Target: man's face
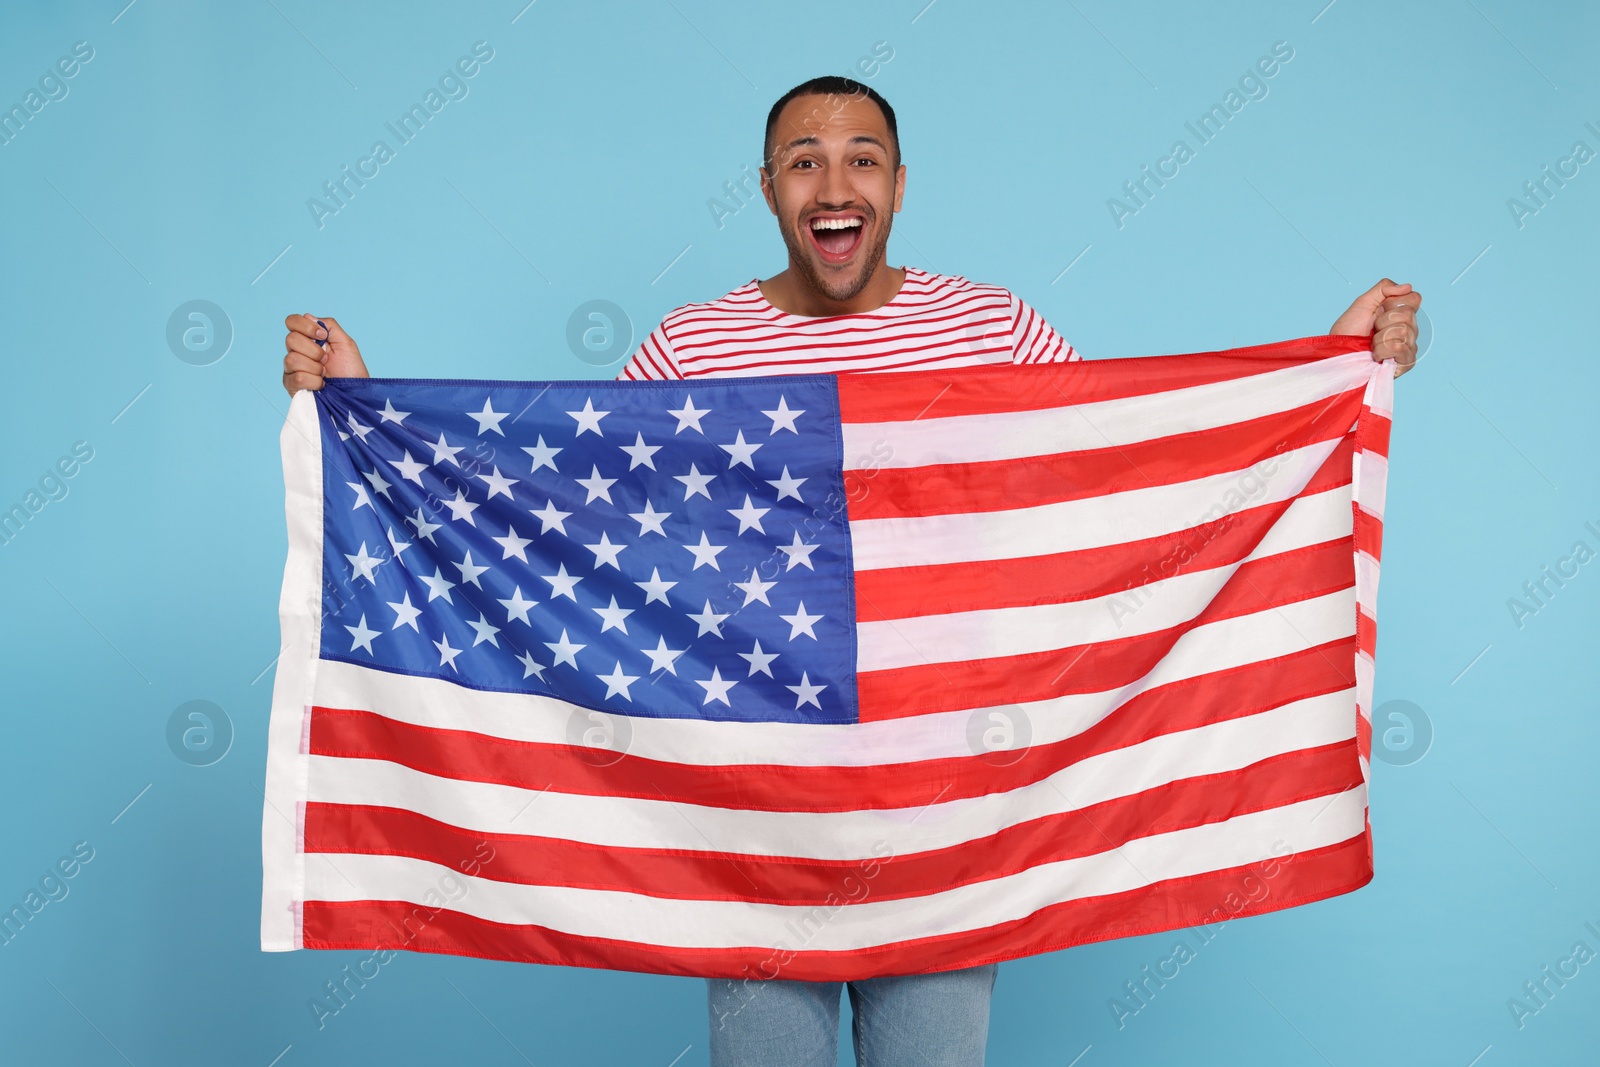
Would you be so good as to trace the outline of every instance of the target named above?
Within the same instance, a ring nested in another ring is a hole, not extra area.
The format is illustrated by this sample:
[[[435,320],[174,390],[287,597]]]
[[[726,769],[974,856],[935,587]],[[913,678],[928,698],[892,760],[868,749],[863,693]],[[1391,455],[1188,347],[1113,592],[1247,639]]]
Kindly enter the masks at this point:
[[[861,292],[883,260],[894,213],[899,211],[904,188],[905,166],[894,167],[894,148],[883,113],[869,97],[844,95],[804,95],[787,103],[773,130],[773,160],[762,171],[762,190],[778,222],[792,263],[812,288],[837,301],[849,300]]]

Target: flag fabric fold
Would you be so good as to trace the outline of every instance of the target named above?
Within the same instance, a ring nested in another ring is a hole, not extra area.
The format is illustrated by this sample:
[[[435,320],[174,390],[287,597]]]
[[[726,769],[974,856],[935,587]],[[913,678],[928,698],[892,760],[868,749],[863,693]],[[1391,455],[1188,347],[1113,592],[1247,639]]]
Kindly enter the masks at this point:
[[[949,969],[1285,908],[1355,890],[1373,876],[1367,797],[1377,589],[1392,401],[1392,365],[1373,362],[1366,339],[1326,335],[1219,352],[1018,367],[650,382],[335,379],[294,397],[282,435],[288,533],[263,817],[262,949],[398,949],[708,977],[838,980]]]

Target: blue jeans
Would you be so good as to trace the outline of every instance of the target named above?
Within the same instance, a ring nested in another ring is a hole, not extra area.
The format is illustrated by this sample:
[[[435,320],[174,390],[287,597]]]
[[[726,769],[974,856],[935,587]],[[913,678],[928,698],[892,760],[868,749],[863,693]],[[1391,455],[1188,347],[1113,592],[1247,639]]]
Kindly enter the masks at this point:
[[[846,983],[787,980],[708,980],[711,1067],[837,1067],[841,984],[847,986],[854,1014],[853,1041],[858,1067],[981,1067],[984,1061],[991,995],[999,965],[990,965],[922,975],[876,978]]]

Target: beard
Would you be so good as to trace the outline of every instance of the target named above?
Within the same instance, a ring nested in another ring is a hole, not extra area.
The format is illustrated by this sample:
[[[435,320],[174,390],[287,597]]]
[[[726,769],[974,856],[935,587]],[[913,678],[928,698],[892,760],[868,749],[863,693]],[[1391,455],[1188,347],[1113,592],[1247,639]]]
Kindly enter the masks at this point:
[[[852,277],[844,277],[820,271],[816,261],[817,252],[808,235],[798,235],[781,226],[791,262],[812,289],[825,295],[831,300],[843,302],[854,298],[865,288],[885,258],[887,242],[892,225],[892,217],[868,246],[862,250],[857,273]],[[867,207],[862,211],[870,228],[878,217],[875,211]]]

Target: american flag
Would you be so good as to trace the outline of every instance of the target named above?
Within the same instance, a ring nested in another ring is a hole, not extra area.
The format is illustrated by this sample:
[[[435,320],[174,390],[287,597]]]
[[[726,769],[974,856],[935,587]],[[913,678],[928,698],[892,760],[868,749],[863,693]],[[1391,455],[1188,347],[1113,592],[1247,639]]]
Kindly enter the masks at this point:
[[[339,379],[295,396],[281,435],[289,532],[265,794],[262,948],[399,949],[709,977],[835,980],[955,968],[1287,907],[1358,889],[1373,875],[1367,793],[1376,598],[1393,367],[1373,362],[1364,338],[1314,337],[1221,352],[1022,367],[650,382]]]

